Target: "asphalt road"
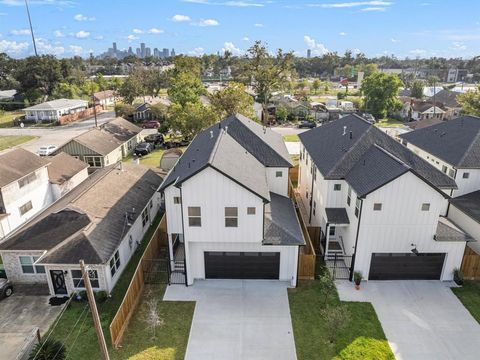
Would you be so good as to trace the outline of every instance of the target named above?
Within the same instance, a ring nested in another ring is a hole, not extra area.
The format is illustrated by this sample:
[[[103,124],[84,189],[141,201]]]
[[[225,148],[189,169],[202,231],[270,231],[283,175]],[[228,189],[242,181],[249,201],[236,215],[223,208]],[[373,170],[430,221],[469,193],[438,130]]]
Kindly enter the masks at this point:
[[[18,127],[12,128],[0,128],[0,136],[17,135],[30,135],[38,137],[38,139],[19,145],[28,150],[36,153],[41,145],[61,145],[67,142],[71,139],[89,130],[95,126],[94,116],[79,122],[75,122],[70,124],[56,127],[28,127],[22,128]],[[97,117],[97,123],[100,125],[114,118],[115,116],[113,111],[100,113]]]

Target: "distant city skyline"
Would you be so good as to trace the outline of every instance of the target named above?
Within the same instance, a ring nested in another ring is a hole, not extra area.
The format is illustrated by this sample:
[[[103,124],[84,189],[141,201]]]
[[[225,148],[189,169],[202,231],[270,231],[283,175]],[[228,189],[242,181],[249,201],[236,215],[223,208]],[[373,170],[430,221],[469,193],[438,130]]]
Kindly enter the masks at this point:
[[[133,47],[129,45],[128,49],[119,50],[116,42],[112,42],[112,47],[107,49],[106,51],[96,56],[103,58],[113,58],[122,59],[128,56],[135,56],[139,58],[153,57],[156,58],[164,58],[175,57],[176,53],[174,48],[171,49],[165,48],[160,49],[156,47],[154,48],[148,47],[144,42],[140,43],[140,47],[135,48],[135,51],[133,51]],[[96,55],[92,53],[93,57]]]
[[[39,54],[53,54],[60,57],[99,55],[116,42],[118,51],[127,51],[131,46],[135,55],[137,44],[149,44],[151,55],[155,54],[155,46],[160,53],[165,48],[175,48],[177,52],[192,55],[229,51],[234,55],[243,55],[256,39],[268,43],[271,52],[280,47],[285,51],[294,51],[296,55],[307,57],[308,49],[312,57],[332,51],[342,54],[349,49],[355,54],[361,52],[371,57],[393,54],[398,57],[458,57],[469,58],[480,54],[480,2],[468,0],[430,0],[426,1],[410,0],[383,1],[287,0],[243,0],[237,1],[215,0],[166,0],[154,2],[142,0],[130,2],[107,0],[96,2],[94,8],[91,1],[74,2],[67,0],[29,0],[30,10]],[[16,58],[34,54],[24,0],[0,0],[0,51]]]

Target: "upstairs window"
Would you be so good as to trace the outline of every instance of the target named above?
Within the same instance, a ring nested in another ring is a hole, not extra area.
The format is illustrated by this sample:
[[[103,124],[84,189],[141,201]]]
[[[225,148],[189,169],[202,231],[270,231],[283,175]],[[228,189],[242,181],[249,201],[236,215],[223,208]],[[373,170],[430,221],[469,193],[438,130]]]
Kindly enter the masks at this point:
[[[89,167],[102,167],[102,157],[94,156],[85,156],[84,159],[85,162],[91,166]]]
[[[447,166],[443,165],[442,168],[442,172],[447,173]]]
[[[30,183],[34,182],[37,178],[35,173],[32,173],[23,178],[18,181],[19,188],[21,188],[29,184]]]
[[[189,226],[194,227],[201,227],[201,208],[199,207],[188,207],[188,214]]]
[[[149,213],[148,208],[145,208],[142,212],[142,225],[143,227],[147,224],[149,223]]]
[[[468,179],[469,177],[469,172],[464,172],[462,176],[463,179]]]
[[[282,177],[283,175],[282,171],[276,171],[275,175],[278,179],[278,177]]]
[[[247,215],[255,215],[256,213],[256,208],[254,207],[247,207]]]
[[[430,209],[430,203],[423,203],[421,207],[421,210],[424,211],[429,211]]]
[[[455,171],[452,169],[450,169],[448,175],[453,178],[455,177]]]
[[[382,203],[374,203],[373,210],[376,211],[381,211],[382,209]]]
[[[334,191],[340,191],[341,189],[341,184],[334,184]]]
[[[225,207],[225,227],[238,227],[238,208],[236,207]]]
[[[21,206],[19,208],[20,215],[22,216],[32,209],[33,208],[32,203],[33,202],[29,201],[28,202]]]
[[[181,204],[181,197],[179,196],[174,196],[173,200],[174,204]]]

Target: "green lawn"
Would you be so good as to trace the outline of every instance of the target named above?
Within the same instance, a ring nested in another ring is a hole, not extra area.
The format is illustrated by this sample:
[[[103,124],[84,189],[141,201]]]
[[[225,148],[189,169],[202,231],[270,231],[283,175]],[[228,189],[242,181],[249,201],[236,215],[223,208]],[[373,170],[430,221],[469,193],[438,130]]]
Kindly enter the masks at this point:
[[[451,288],[454,293],[477,321],[480,323],[480,281],[465,281],[462,287],[456,288]]]
[[[0,128],[13,127],[13,119],[19,116],[24,115],[24,112],[20,111],[0,111]]]
[[[372,305],[364,302],[341,302],[336,291],[330,295],[325,306],[324,301],[324,292],[319,280],[301,284],[295,289],[289,289],[289,300],[298,360],[330,359],[347,360],[361,359],[366,360],[393,360],[394,356],[386,340],[383,330]],[[326,306],[330,308],[339,307],[350,314],[345,326],[337,333],[336,342],[332,344],[328,338],[329,330],[326,324],[322,311]]]
[[[294,134],[290,134],[292,135],[284,135],[283,138],[284,142],[298,142],[299,140],[299,139],[298,135]]]
[[[146,303],[142,302],[134,315],[122,343],[122,347],[117,350],[112,349],[109,328],[110,323],[121,303],[142,253],[159,222],[161,218],[157,217],[141,244],[131,259],[118,281],[113,291],[112,296],[103,303],[97,304],[102,326],[108,347],[111,359],[134,359],[138,360],[149,359],[183,359],[187,343],[195,303],[187,302],[161,302],[166,285],[158,285],[152,288],[152,296],[158,299],[157,306],[161,320],[165,323],[157,328],[156,338],[152,338],[152,333],[145,321]],[[87,303],[73,301],[65,312],[53,332],[52,337],[63,342],[66,346],[68,359],[100,359],[101,357],[92,319],[90,314],[83,320],[76,324],[79,317]]]
[[[32,136],[0,136],[0,151],[19,145],[32,140],[36,139],[38,137]]]
[[[376,121],[375,125],[378,127],[401,127],[405,126],[405,123],[401,121],[394,119],[388,118],[384,118],[386,119],[380,119]]]
[[[156,149],[149,154],[140,158],[140,163],[145,166],[156,168],[160,167],[160,161],[163,154],[165,150],[163,149]],[[130,155],[123,160],[124,162],[128,162],[132,161],[133,157],[134,156]],[[186,148],[187,147],[180,147],[179,149],[183,152],[185,152]]]

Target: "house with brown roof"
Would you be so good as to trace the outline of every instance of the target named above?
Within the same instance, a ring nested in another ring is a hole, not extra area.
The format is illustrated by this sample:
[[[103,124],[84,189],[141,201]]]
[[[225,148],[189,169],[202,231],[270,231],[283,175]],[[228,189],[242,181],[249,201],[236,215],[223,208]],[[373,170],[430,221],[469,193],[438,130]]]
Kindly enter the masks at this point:
[[[140,139],[140,132],[143,130],[122,117],[118,117],[113,120],[98,127],[79,135],[57,149],[56,153],[64,152],[88,164],[91,170],[93,170],[114,164],[121,160],[133,151],[134,148]]]
[[[450,120],[460,116],[461,111],[462,107],[457,100],[457,96],[462,93],[451,90],[443,89],[437,93],[434,98],[433,96],[428,99],[431,103],[435,102],[439,106],[445,111],[444,120]]]
[[[85,288],[79,265],[79,260],[84,260],[89,270],[90,280],[94,291],[104,290],[110,293],[160,209],[161,196],[157,191],[162,179],[150,169],[139,165],[126,164],[120,167],[111,166],[97,171],[58,201],[52,204],[0,244],[0,254],[4,263],[7,277],[15,283],[32,284],[48,284],[52,296],[68,296]]]
[[[0,241],[16,229],[73,188],[87,177],[87,164],[81,163],[66,154],[61,154],[51,158],[44,158],[21,148],[18,148],[0,155]]]
[[[423,101],[411,99],[405,102],[400,112],[401,117],[410,121],[422,121],[420,120],[435,118],[433,119],[443,120],[446,113],[446,111],[442,109],[438,103],[435,106],[433,102],[427,101]]]
[[[115,91],[113,90],[106,90],[98,92],[97,92],[93,94],[94,99],[96,105],[101,105],[104,107],[109,105],[113,105],[115,101]]]

